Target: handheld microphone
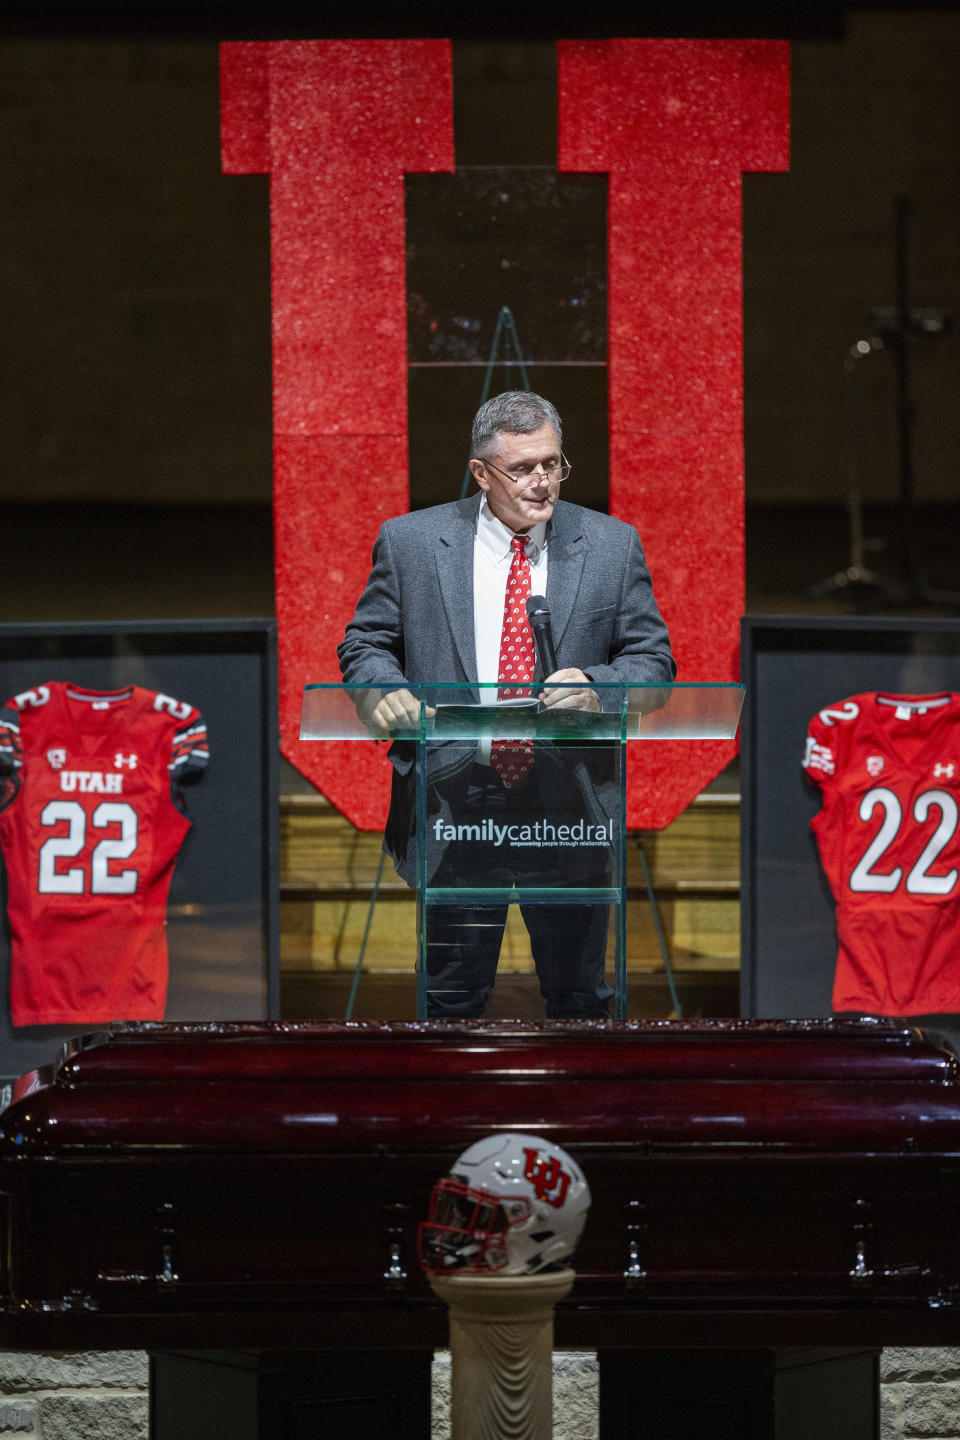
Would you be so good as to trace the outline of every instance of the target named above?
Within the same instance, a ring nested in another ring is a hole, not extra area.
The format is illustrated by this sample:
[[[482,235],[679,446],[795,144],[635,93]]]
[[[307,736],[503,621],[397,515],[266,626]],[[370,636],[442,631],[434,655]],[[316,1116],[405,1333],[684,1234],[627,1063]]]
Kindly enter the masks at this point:
[[[526,601],[526,609],[528,618],[535,640],[544,679],[559,669],[552,635],[551,614],[549,606],[545,598],[539,595],[532,595]]]

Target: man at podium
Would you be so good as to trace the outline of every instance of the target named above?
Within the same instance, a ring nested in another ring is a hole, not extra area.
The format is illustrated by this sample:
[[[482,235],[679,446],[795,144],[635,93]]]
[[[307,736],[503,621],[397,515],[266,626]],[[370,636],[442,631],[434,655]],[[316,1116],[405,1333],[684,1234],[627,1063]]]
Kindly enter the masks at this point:
[[[366,719],[379,737],[417,727],[420,706],[409,687],[444,682],[490,682],[501,701],[540,675],[550,683],[540,698],[545,708],[589,712],[601,709],[593,684],[628,682],[670,684],[677,671],[636,530],[627,523],[560,498],[572,469],[563,453],[561,419],[552,403],[528,391],[508,391],[486,402],[474,417],[470,469],[480,490],[470,498],[399,516],[383,524],[374,548],[371,574],[338,651],[343,682],[384,692]],[[548,763],[528,740],[495,740],[459,750],[446,769],[439,765],[434,798],[459,816],[484,817],[483,835],[500,834],[509,819],[603,813],[604,779],[594,765]],[[520,904],[548,1018],[605,1018],[612,991],[605,978],[608,905]],[[427,1014],[434,1018],[480,1017],[494,984],[507,906],[441,906],[427,909]],[[440,859],[431,885],[456,885],[456,867],[466,863],[492,887],[603,884],[602,873],[575,874],[543,850],[523,851],[505,876],[503,848],[492,842],[459,854],[455,845]],[[399,740],[392,745],[393,785],[384,843],[401,877],[417,884],[414,746]],[[546,601],[546,623],[537,623],[541,666],[525,602],[540,595]],[[600,851],[593,867],[610,868]]]

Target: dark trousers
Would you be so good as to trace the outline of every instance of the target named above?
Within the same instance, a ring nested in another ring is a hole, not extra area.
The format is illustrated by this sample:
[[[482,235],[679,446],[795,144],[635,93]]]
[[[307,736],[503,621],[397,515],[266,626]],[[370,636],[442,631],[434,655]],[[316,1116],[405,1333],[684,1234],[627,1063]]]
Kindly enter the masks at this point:
[[[609,917],[608,904],[519,904],[527,931],[547,1018],[607,1018],[612,988],[606,983],[605,962]],[[473,1018],[482,1016],[495,979],[508,908],[505,904],[470,905],[429,904],[427,914],[427,1013],[429,1018]],[[566,856],[563,866],[548,853],[532,850],[511,861],[496,844],[473,843],[469,847],[454,843],[447,848],[431,884],[454,888],[461,879],[473,886],[603,886],[609,884],[608,858],[602,851],[595,857]],[[460,820],[469,824],[472,816],[496,817],[501,824],[521,823],[540,810],[536,773],[521,785],[508,790],[490,768],[476,765]]]

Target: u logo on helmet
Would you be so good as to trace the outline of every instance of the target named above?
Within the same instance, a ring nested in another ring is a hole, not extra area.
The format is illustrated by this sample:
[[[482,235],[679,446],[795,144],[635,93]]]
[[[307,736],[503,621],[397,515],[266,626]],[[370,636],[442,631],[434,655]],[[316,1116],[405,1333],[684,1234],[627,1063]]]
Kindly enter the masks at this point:
[[[545,1158],[535,1149],[524,1148],[525,1162],[524,1176],[533,1186],[537,1197],[549,1205],[558,1208],[563,1205],[570,1183],[571,1178],[556,1156]]]

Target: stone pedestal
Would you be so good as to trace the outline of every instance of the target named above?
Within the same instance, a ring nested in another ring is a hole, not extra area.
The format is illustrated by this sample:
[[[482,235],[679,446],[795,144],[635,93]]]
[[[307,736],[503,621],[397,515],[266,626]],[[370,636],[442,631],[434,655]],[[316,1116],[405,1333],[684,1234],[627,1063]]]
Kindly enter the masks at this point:
[[[569,1292],[576,1274],[571,1268],[535,1276],[430,1275],[431,1288],[448,1306],[452,1368],[451,1440],[549,1440],[552,1435],[552,1365],[554,1306]]]

